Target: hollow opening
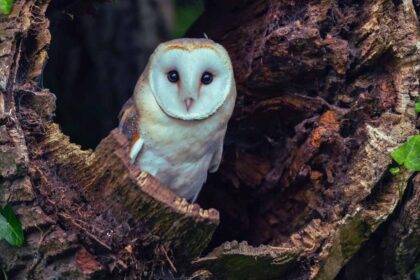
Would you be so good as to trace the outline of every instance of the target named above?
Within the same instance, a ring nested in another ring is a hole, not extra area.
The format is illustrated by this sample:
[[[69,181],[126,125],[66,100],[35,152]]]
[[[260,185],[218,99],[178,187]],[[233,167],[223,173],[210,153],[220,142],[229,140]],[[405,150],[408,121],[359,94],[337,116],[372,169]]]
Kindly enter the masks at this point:
[[[50,3],[47,15],[50,21],[51,43],[48,62],[45,68],[41,84],[57,95],[56,121],[73,142],[80,144],[84,148],[94,148],[114,128],[118,125],[118,115],[123,105],[132,94],[136,83],[155,47],[162,42],[182,35],[188,27],[203,11],[203,1],[180,0],[168,1],[137,1],[133,0],[111,1],[76,1],[58,0]]]
[[[282,104],[273,111],[263,111],[252,114],[240,121],[233,119],[229,127],[226,138],[223,162],[218,173],[210,175],[199,196],[198,203],[205,208],[212,207],[218,209],[221,215],[221,222],[215,233],[209,248],[213,248],[224,242],[233,240],[246,241],[250,244],[256,246],[263,244],[280,244],[288,240],[290,236],[310,221],[320,215],[312,208],[316,208],[314,200],[319,200],[319,189],[321,182],[326,180],[323,176],[324,164],[321,160],[310,169],[306,162],[301,161],[301,166],[293,165],[302,154],[311,152],[298,151],[298,145],[302,145],[311,132],[319,123],[319,116],[327,109],[322,106],[310,116],[304,111],[298,110],[287,104]],[[324,153],[330,153],[327,149]]]

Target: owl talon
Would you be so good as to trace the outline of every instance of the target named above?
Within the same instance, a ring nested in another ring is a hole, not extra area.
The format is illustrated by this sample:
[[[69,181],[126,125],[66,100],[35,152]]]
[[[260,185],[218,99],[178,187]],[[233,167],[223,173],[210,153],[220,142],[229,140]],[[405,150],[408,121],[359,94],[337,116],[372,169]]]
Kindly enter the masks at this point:
[[[144,143],[144,140],[141,138],[139,138],[132,146],[130,150],[130,160],[131,164],[134,164],[137,158],[137,157],[141,150]]]

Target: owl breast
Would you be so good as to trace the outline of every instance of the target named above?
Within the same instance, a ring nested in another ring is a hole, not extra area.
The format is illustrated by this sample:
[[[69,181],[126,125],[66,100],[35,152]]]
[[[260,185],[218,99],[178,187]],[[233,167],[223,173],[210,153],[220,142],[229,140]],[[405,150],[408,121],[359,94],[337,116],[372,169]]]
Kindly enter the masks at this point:
[[[175,157],[179,156],[181,158],[190,158],[190,160],[181,161],[168,159],[168,158],[160,153],[161,150],[167,150],[164,148],[156,149],[153,144],[144,147],[145,149],[140,156],[138,164],[143,170],[147,171],[157,178],[161,183],[169,188],[180,196],[184,197],[190,200],[195,200],[196,196],[200,191],[203,184],[205,183],[211,158],[211,154],[201,154],[201,156],[198,160],[194,159],[198,155],[197,151],[185,149],[180,153],[176,153]],[[165,147],[169,150],[171,148]]]
[[[144,140],[144,144],[138,159],[138,164],[142,170],[147,171],[157,178],[161,183],[169,188],[179,195],[186,198],[193,200],[199,192],[207,177],[207,173],[209,169],[210,163],[220,144],[223,140],[224,130],[223,128],[207,126],[207,130],[203,130],[203,127],[184,127],[180,126],[176,127],[172,124],[168,127],[161,123],[143,130],[142,136]]]

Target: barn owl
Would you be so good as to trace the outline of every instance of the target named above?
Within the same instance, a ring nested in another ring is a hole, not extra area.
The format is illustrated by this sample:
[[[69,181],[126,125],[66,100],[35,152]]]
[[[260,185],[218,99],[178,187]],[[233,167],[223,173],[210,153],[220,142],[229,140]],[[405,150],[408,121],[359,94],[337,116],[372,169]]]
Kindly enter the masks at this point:
[[[119,129],[126,135],[130,142],[129,154],[132,162],[155,177],[165,186],[191,202],[195,201],[207,177],[207,172],[216,172],[222,159],[223,144],[228,122],[232,114],[236,97],[236,90],[232,66],[228,53],[222,46],[208,39],[178,39],[160,44],[152,54],[144,71],[137,82],[133,95],[125,104],[120,114]]]

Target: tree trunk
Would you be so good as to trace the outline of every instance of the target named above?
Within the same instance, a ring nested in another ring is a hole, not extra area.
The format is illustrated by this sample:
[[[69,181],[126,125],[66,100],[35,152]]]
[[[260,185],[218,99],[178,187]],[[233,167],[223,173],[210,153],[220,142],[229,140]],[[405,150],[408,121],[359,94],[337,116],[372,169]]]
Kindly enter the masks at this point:
[[[0,17],[1,50],[0,75],[0,203],[12,203],[24,226],[26,242],[22,248],[14,248],[0,241],[0,265],[10,279],[45,279],[54,278],[77,279],[151,279],[185,274],[200,278],[234,279],[353,279],[365,274],[372,278],[403,278],[412,273],[419,260],[419,176],[406,188],[409,178],[401,185],[388,174],[387,169],[392,162],[389,153],[413,134],[418,134],[414,105],[419,89],[419,42],[418,3],[409,1],[208,1],[205,12],[190,30],[190,37],[205,34],[228,48],[234,66],[238,90],[236,109],[228,130],[223,162],[218,173],[210,176],[199,199],[200,206],[188,204],[147,174],[130,165],[126,154],[127,141],[116,128],[91,152],[71,143],[52,120],[55,109],[55,96],[46,89],[39,89],[34,81],[42,74],[50,41],[49,23],[45,16],[49,0],[16,0],[11,15]],[[401,200],[399,191],[405,191]]]

